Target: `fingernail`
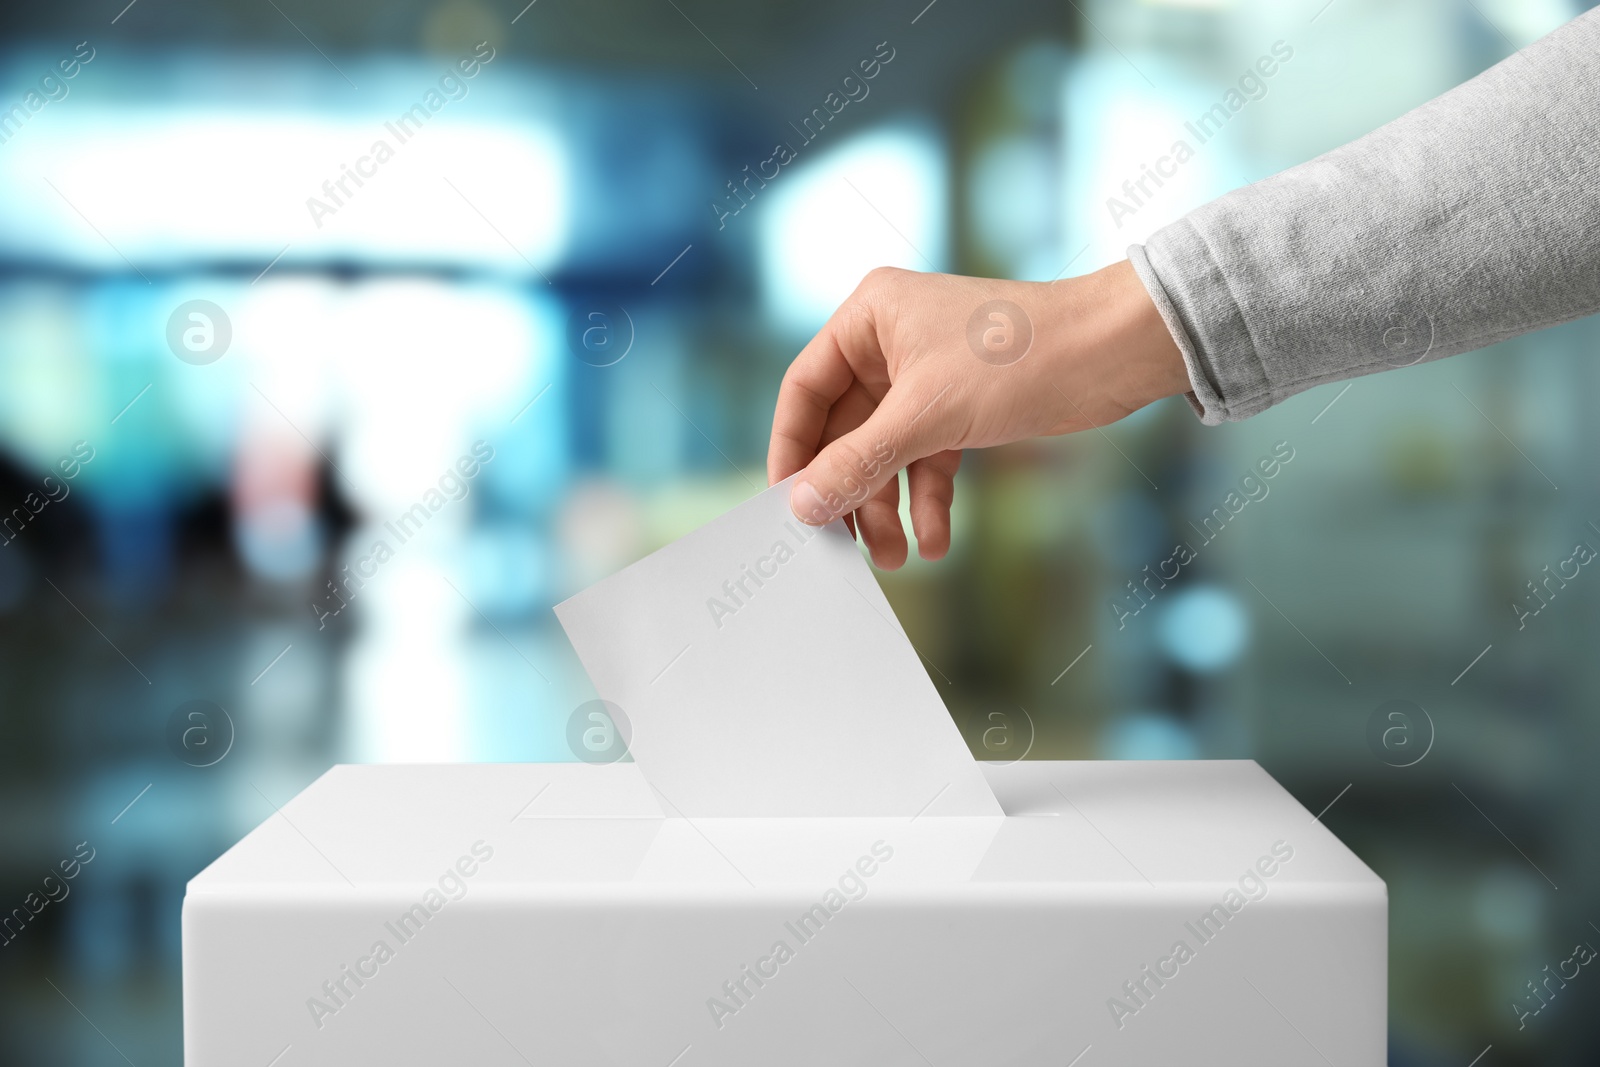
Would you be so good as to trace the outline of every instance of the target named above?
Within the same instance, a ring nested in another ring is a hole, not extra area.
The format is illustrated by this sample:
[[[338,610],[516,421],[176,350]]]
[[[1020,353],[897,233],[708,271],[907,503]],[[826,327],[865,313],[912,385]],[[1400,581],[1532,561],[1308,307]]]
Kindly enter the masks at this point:
[[[804,523],[816,526],[826,525],[832,518],[825,505],[822,496],[809,481],[797,481],[792,488],[790,502],[792,512]]]

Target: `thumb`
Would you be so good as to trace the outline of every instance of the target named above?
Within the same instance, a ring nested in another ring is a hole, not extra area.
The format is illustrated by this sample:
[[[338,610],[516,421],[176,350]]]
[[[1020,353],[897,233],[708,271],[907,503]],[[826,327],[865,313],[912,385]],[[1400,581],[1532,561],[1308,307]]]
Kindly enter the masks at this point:
[[[932,445],[928,427],[920,424],[920,413],[892,389],[862,425],[830,443],[795,477],[790,496],[791,511],[809,525],[823,525],[855,510],[874,496],[907,465],[941,449]]]

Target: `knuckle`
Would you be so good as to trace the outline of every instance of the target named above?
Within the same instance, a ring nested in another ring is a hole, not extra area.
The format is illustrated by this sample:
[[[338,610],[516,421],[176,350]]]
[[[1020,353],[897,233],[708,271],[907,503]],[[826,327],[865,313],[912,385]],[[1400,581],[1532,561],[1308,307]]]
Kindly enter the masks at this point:
[[[896,450],[892,442],[883,436],[867,438],[858,436],[840,442],[835,464],[839,494],[852,506],[857,506],[871,497],[884,480],[886,471],[892,471]]]
[[[830,520],[855,511],[871,500],[897,468],[894,464],[896,451],[892,443],[881,437],[864,437],[854,435],[835,442],[827,449],[822,459],[820,477],[811,484],[817,498],[813,513],[821,519]]]
[[[886,291],[884,287],[876,283],[869,273],[840,305],[830,320],[829,327],[840,344],[845,346],[861,336],[875,332],[879,310],[885,301]]]
[[[865,275],[858,289],[863,292],[880,297],[897,289],[910,272],[892,266],[880,266],[872,269]]]

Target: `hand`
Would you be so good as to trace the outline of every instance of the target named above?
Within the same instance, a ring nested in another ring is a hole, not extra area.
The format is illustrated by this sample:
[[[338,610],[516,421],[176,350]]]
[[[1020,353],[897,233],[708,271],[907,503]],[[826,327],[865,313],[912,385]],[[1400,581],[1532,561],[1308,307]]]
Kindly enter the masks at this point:
[[[800,519],[816,526],[851,514],[876,566],[894,570],[905,562],[909,546],[899,518],[899,470],[906,469],[913,529],[923,559],[939,559],[948,551],[953,481],[963,450],[1104,426],[1156,400],[1191,388],[1181,355],[1130,263],[1123,261],[1090,275],[1051,283],[1001,281],[882,268],[871,272],[791,364],[778,395],[768,459],[769,485],[800,471],[791,493],[791,508]]]

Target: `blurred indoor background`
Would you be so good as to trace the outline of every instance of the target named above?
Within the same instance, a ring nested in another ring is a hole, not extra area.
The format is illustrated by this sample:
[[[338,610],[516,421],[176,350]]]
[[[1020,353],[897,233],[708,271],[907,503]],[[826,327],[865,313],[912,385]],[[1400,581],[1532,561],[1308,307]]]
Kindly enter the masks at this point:
[[[64,896],[0,939],[0,1060],[13,1065],[180,1062],[179,912],[185,881],[334,762],[567,760],[566,718],[592,692],[549,608],[555,603],[761,488],[775,390],[788,361],[868,268],[883,264],[1040,280],[1091,271],[1204,200],[1343,143],[1473,75],[1588,7],[1573,0],[1131,0],[757,4],[710,0],[397,0],[61,1],[0,12],[0,914],[10,914],[60,861],[92,854]],[[1530,990],[1596,928],[1600,662],[1582,643],[1600,608],[1600,580],[1572,561],[1576,542],[1600,546],[1600,495],[1591,481],[1599,324],[1590,320],[1458,358],[1312,391],[1246,423],[1205,429],[1176,398],[1098,432],[970,456],[959,480],[953,554],[881,579],[973,751],[989,758],[1256,758],[1389,883],[1393,1065],[1586,1065],[1600,1061],[1600,978],[1578,976],[1545,1005]],[[1135,202],[1126,191],[1182,139],[1194,153]],[[1186,127],[1232,89],[1243,104],[1201,143]],[[1429,330],[1421,308],[1386,325],[1406,352]],[[1196,556],[1165,586],[1144,583],[1182,541]],[[1239,485],[1271,456],[1276,476]]]

